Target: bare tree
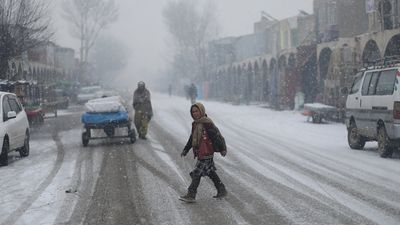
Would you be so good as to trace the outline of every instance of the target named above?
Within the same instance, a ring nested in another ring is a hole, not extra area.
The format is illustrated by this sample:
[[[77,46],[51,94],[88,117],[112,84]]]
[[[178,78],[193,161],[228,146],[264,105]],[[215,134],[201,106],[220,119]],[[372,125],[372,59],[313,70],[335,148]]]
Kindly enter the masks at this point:
[[[100,33],[103,30],[109,25],[117,20],[118,16],[118,9],[114,1],[115,0],[64,0],[62,7],[64,12],[63,16],[66,20],[70,22],[71,26],[72,35],[80,40],[80,61],[83,65],[88,62],[89,53]]]
[[[200,78],[205,75],[206,43],[217,35],[217,24],[215,7],[213,1],[209,0],[201,6],[198,5],[196,0],[179,0],[177,1],[170,1],[164,8],[163,14],[166,24],[175,44],[175,53],[173,65],[175,69],[183,77],[193,79]]]
[[[39,0],[0,0],[0,78],[6,78],[6,74],[8,73],[9,63],[11,59],[15,59],[21,57],[23,53],[49,40],[53,34],[49,28],[50,18],[46,16],[49,4]]]

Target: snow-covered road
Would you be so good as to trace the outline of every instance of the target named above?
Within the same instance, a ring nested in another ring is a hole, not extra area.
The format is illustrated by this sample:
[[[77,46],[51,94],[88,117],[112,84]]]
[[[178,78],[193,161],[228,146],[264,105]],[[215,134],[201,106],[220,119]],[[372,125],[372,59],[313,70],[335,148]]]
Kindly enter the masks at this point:
[[[400,224],[400,166],[399,153],[395,152],[393,159],[383,159],[378,156],[375,143],[368,143],[364,151],[350,150],[347,144],[345,125],[338,123],[312,124],[298,112],[288,111],[274,111],[255,105],[239,106],[209,101],[203,102],[209,115],[224,135],[229,149],[227,157],[215,156],[218,173],[228,189],[229,196],[221,201],[213,199],[216,190],[208,179],[203,179],[198,190],[197,203],[192,205],[184,204],[177,199],[178,195],[184,194],[190,182],[189,174],[195,163],[190,152],[186,158],[180,158],[180,153],[189,135],[192,119],[189,114],[190,102],[184,98],[153,94],[152,98],[155,115],[150,127],[148,140],[138,140],[134,145],[94,141],[86,148],[81,147],[81,134],[80,111],[75,108],[60,114],[59,118],[48,118],[42,127],[32,129],[31,153],[29,157],[20,159],[17,153],[10,154],[11,159],[9,167],[0,167],[0,193],[1,197],[0,224],[192,224]]]
[[[347,144],[347,131],[344,124],[336,123],[315,124],[307,122],[305,117],[298,112],[288,111],[278,112],[256,106],[236,106],[214,102],[205,102],[206,110],[225,136],[230,151],[226,158],[217,157],[217,163],[228,177],[225,177],[228,188],[230,182],[242,187],[251,193],[256,193],[264,204],[273,206],[276,211],[292,223],[299,224],[351,224],[355,223],[400,224],[400,162],[397,153],[393,159],[381,159],[376,152],[377,143],[367,143],[365,151],[351,151]],[[156,120],[175,137],[183,141],[188,136],[191,120],[189,112],[190,104],[188,100],[176,98],[170,99],[166,96],[156,96],[154,103],[156,107]]]

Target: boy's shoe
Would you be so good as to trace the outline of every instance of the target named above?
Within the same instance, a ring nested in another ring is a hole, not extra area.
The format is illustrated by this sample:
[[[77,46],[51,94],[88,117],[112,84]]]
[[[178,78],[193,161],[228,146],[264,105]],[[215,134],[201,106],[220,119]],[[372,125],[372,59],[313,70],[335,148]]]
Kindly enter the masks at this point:
[[[179,199],[179,200],[183,201],[187,203],[195,203],[196,201],[194,197],[189,195],[190,194],[188,194],[184,196],[180,196]]]
[[[213,196],[213,198],[215,198],[219,199],[223,198],[227,196],[227,192],[224,185],[222,183],[221,186],[219,186],[218,190],[217,195]]]

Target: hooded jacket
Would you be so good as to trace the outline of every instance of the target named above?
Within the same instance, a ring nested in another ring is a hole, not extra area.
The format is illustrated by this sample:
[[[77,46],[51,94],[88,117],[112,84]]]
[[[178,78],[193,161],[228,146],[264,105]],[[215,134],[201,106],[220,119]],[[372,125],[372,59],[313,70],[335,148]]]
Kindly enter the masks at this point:
[[[191,112],[193,107],[198,108],[201,114],[201,118],[197,120],[194,117],[193,120],[191,134],[185,146],[183,152],[185,156],[192,147],[193,149],[194,157],[199,159],[199,160],[212,158],[214,153],[214,146],[218,141],[216,137],[217,130],[218,130],[211,119],[207,117],[204,105],[200,103],[196,103],[190,107],[190,112],[193,118],[193,116]]]
[[[136,112],[140,112],[145,114],[151,117],[153,114],[152,106],[151,104],[150,93],[147,89],[143,87],[144,88],[139,88],[135,90],[133,98],[133,107]]]

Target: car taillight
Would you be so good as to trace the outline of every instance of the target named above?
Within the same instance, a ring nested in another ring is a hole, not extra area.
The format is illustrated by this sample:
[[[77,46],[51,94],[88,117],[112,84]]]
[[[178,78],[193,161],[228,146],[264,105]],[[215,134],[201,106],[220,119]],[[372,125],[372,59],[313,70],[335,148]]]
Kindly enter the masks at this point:
[[[395,103],[394,101],[393,112],[393,118],[396,119],[400,119],[400,102],[396,101]]]

